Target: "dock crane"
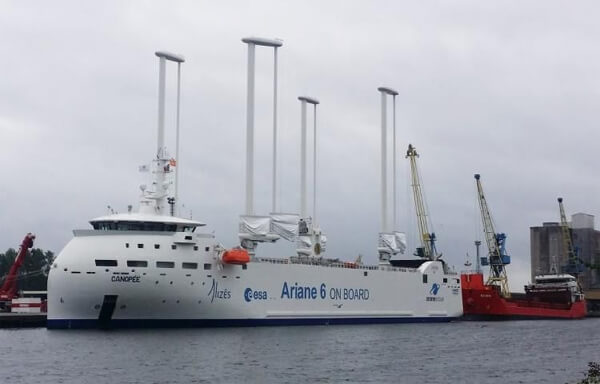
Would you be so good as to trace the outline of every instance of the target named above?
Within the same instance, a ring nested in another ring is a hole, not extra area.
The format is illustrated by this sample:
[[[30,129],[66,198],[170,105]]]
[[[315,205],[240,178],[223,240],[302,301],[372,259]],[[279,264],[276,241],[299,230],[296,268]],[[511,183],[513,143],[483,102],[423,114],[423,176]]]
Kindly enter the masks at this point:
[[[421,246],[416,249],[415,256],[430,260],[438,260],[442,255],[437,253],[435,245],[436,238],[435,233],[429,231],[427,216],[422,190],[420,177],[417,166],[416,160],[419,156],[416,150],[416,148],[409,144],[406,156],[406,158],[409,158],[411,170],[411,184],[413,191],[414,200],[420,236]]]
[[[17,290],[17,280],[18,272],[25,259],[28,249],[32,248],[35,237],[32,233],[28,233],[23,240],[21,244],[14,262],[9,271],[2,286],[0,288],[0,303],[10,303],[12,299],[16,296]]]
[[[581,260],[578,256],[578,252],[573,245],[572,238],[572,233],[566,218],[566,216],[563,204],[563,198],[559,196],[558,200],[560,213],[562,237],[563,249],[564,254],[567,256],[567,264],[562,267],[562,272],[573,275],[577,278],[583,271],[583,266]]]
[[[511,297],[508,285],[508,279],[505,266],[510,263],[510,257],[506,253],[505,245],[506,239],[506,234],[502,233],[496,233],[494,225],[487,203],[480,180],[480,174],[475,174],[474,176],[476,183],[478,195],[478,199],[481,213],[484,232],[488,249],[488,257],[481,257],[481,264],[485,266],[490,265],[490,272],[486,285],[495,285],[499,287],[501,296],[507,298]]]

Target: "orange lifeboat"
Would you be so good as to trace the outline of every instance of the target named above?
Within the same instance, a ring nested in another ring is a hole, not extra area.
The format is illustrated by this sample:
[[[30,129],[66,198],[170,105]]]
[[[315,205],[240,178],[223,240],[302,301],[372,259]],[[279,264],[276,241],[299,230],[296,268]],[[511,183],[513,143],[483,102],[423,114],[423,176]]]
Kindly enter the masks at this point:
[[[225,251],[222,257],[223,263],[228,264],[233,264],[242,265],[247,263],[251,260],[248,253],[246,250],[237,248],[235,249],[230,249]]]

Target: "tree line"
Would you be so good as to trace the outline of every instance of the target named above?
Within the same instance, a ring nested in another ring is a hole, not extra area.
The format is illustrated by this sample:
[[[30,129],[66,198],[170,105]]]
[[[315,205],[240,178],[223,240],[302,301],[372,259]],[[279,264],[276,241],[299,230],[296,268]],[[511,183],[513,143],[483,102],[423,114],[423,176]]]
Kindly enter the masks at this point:
[[[33,248],[28,251],[24,261],[18,273],[17,285],[19,290],[47,290],[47,276],[55,257],[52,251],[45,251],[39,248]],[[17,255],[17,250],[10,248],[4,253],[0,253],[0,287],[2,286],[11,267]]]

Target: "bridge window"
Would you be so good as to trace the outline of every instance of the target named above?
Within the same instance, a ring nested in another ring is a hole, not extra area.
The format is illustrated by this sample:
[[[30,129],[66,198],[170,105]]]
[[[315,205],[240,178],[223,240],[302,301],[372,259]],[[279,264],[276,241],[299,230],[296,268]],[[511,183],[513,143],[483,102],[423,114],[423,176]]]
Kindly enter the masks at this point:
[[[156,264],[157,268],[174,268],[175,264],[174,262],[166,261],[157,261]]]
[[[160,247],[160,244],[154,244],[154,248],[157,249],[161,248]]]
[[[96,259],[95,261],[95,265],[97,266],[112,267],[116,267],[117,265],[117,260],[110,260],[100,259]]]
[[[144,246],[144,244],[142,243],[138,243],[137,246],[137,248],[143,248]]]
[[[197,263],[189,262],[183,262],[182,264],[182,268],[185,269],[196,269],[198,268],[198,264]]]
[[[190,225],[186,225],[188,226],[161,222],[128,221],[100,221],[91,223],[95,230],[106,230],[129,231],[146,231],[169,232],[194,232],[197,227]]]
[[[211,264],[209,263],[205,263],[204,266],[204,270],[210,270],[211,268]]]
[[[143,260],[127,260],[127,266],[130,267],[147,267],[148,262]]]

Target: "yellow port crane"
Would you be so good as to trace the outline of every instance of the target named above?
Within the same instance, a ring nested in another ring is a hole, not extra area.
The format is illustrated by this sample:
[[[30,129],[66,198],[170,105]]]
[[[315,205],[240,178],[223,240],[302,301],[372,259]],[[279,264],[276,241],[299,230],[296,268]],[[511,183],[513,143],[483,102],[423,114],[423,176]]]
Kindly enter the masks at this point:
[[[417,248],[415,255],[430,260],[438,260],[442,255],[437,253],[435,245],[435,233],[429,231],[426,208],[421,185],[421,181],[418,170],[416,160],[419,156],[415,148],[410,143],[406,154],[406,158],[409,158],[411,170],[411,184],[413,191],[414,200],[420,236],[421,247]]]
[[[570,274],[578,278],[579,274],[583,271],[583,266],[578,256],[577,251],[573,245],[571,230],[567,221],[563,203],[563,198],[559,196],[558,200],[560,213],[562,237],[563,249],[564,254],[567,256],[567,264],[561,267],[562,272]]]
[[[479,174],[474,175],[476,182],[478,197],[484,232],[488,249],[488,257],[481,257],[481,265],[490,265],[490,272],[486,285],[495,285],[499,287],[501,296],[508,298],[510,297],[510,292],[508,284],[508,279],[505,266],[510,263],[510,257],[506,253],[505,244],[506,238],[506,234],[502,233],[496,233],[494,225],[482,187]]]

